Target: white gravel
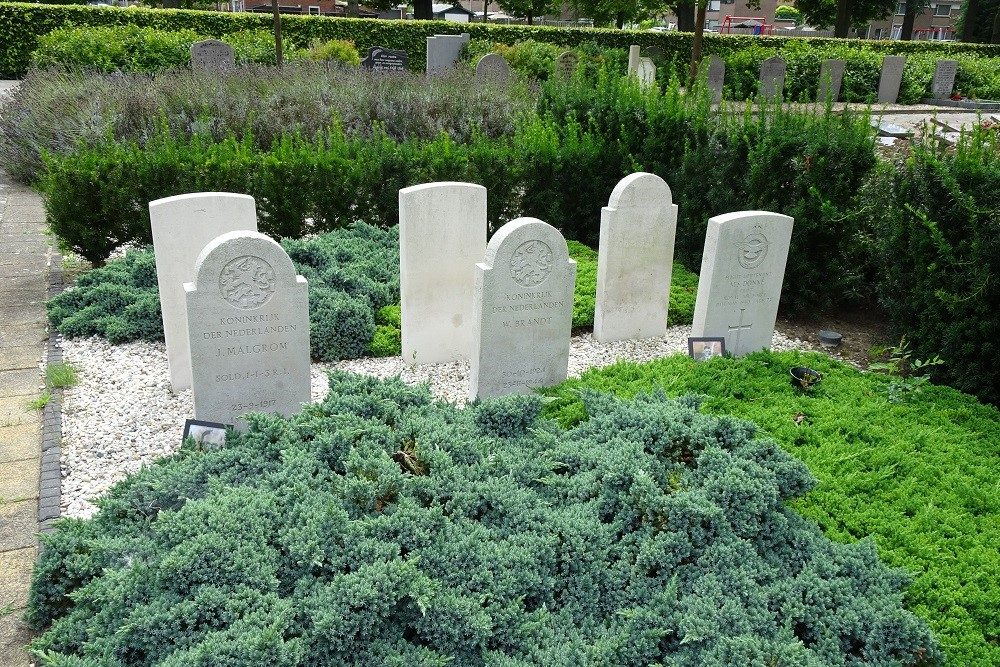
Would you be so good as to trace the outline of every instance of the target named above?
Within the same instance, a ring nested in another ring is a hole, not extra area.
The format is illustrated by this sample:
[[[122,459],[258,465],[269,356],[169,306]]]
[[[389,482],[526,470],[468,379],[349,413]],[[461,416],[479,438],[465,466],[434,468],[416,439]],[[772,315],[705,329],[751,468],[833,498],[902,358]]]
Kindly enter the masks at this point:
[[[191,390],[176,395],[171,392],[164,344],[141,342],[114,346],[99,337],[63,340],[64,359],[78,368],[80,384],[66,391],[63,404],[62,477],[62,515],[87,518],[97,511],[92,501],[121,479],[179,448],[184,421],[193,414]],[[383,378],[399,376],[410,385],[429,383],[433,396],[458,404],[466,403],[469,363],[459,362],[409,367],[398,357],[344,361],[333,364],[312,364],[312,400],[320,400],[327,394],[326,371],[332,368]],[[573,378],[589,368],[605,366],[623,359],[641,362],[677,353],[686,354],[690,326],[671,327],[664,338],[599,344],[588,334],[572,338],[568,373]],[[773,350],[818,349],[814,345],[775,332],[772,344]]]

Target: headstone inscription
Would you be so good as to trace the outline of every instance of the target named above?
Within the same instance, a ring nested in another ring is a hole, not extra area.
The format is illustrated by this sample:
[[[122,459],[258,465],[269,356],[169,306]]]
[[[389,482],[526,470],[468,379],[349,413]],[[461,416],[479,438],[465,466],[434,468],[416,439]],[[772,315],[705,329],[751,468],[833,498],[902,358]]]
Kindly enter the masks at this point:
[[[579,58],[574,51],[565,51],[557,58],[555,68],[557,76],[563,79],[572,79],[576,72],[579,62]]]
[[[437,35],[426,38],[426,72],[428,76],[444,74],[454,69],[459,58],[462,48],[470,41],[469,33],[463,33],[459,35]]]
[[[477,63],[476,68],[476,75],[477,79],[502,85],[508,83],[512,75],[510,67],[506,60],[500,54],[485,54]]]
[[[949,99],[953,93],[958,64],[956,60],[939,60],[936,64],[934,75],[932,81],[932,97],[936,99]]]
[[[536,387],[551,386],[565,380],[568,368],[576,262],[568,258],[567,243],[555,227],[533,218],[521,218],[510,222],[497,231],[487,246],[484,261],[476,265],[474,308],[475,315],[474,352],[471,358],[470,399],[493,397],[513,393],[525,393]]]
[[[254,198],[248,195],[228,193],[192,193],[155,200],[149,203],[150,218],[162,317],[172,390],[178,392],[191,387],[191,368],[184,283],[194,280],[195,263],[202,249],[216,237],[232,231],[257,231],[257,219]]]
[[[838,59],[825,59],[821,64],[819,78],[819,85],[817,97],[817,102],[824,103],[828,100],[835,103],[839,100],[845,67],[845,61]]]
[[[897,100],[906,59],[905,56],[885,56],[883,60],[877,96],[877,102],[894,104]]]
[[[760,211],[743,211],[712,217],[708,224],[692,330],[693,337],[725,337],[725,350],[738,357],[753,351],[770,348],[794,220],[786,215]]]
[[[650,58],[644,57],[639,58],[639,64],[637,74],[640,84],[644,88],[648,88],[655,84],[656,76],[656,66]]]
[[[361,68],[377,73],[406,72],[408,67],[408,55],[405,51],[399,50],[393,50],[381,47],[370,47],[366,56],[360,63]]]
[[[487,189],[481,185],[455,182],[438,182],[404,188],[399,191],[400,275],[401,301],[402,355],[406,364],[424,364],[469,359],[473,351],[475,266],[484,256],[487,234]]]
[[[771,100],[782,97],[784,90],[784,85],[786,69],[786,65],[784,60],[778,56],[774,56],[763,61],[761,65],[759,73],[760,81],[760,94],[764,99]]]
[[[723,91],[725,71],[725,61],[717,56],[713,55],[709,57],[707,76],[707,84],[712,96],[712,104],[718,104],[722,101]]]
[[[287,416],[299,412],[303,403],[310,402],[310,365],[308,287],[305,278],[297,275],[289,257],[278,243],[263,234],[238,231],[225,234],[213,240],[203,250],[196,261],[195,280],[185,284],[196,419],[235,425],[238,430],[246,427],[244,417],[247,412],[276,412]]]
[[[235,54],[233,48],[228,44],[219,40],[211,39],[193,43],[190,48],[191,64],[192,69],[197,71],[219,69],[233,69],[235,65]]]
[[[670,286],[677,219],[677,206],[673,204],[671,190],[663,179],[652,173],[634,173],[621,180],[611,194],[608,206],[602,209],[598,263],[594,337],[601,342],[662,336],[666,334]]]

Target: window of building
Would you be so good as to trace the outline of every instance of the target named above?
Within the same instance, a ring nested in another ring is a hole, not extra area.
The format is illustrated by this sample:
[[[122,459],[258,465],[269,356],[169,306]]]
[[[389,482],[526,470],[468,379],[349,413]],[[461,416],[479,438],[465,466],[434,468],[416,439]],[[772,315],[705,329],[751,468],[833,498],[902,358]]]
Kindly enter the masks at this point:
[[[705,29],[712,31],[717,31],[720,25],[720,21],[715,19],[706,21]]]
[[[874,32],[873,39],[878,40],[882,39],[882,36],[883,30],[880,26],[879,28],[875,28]]]
[[[952,5],[946,4],[938,4],[935,9],[934,16],[950,16],[951,12]]]
[[[901,35],[902,25],[893,25],[891,30],[891,34],[890,39],[896,40],[900,39]]]
[[[321,13],[320,8],[319,6],[309,6],[308,9],[308,13],[311,15],[318,15]]]
[[[905,1],[900,1],[902,2],[898,2],[896,12],[897,15],[905,15],[906,3]]]
[[[721,4],[721,0],[710,0],[708,6],[708,11],[719,11]]]

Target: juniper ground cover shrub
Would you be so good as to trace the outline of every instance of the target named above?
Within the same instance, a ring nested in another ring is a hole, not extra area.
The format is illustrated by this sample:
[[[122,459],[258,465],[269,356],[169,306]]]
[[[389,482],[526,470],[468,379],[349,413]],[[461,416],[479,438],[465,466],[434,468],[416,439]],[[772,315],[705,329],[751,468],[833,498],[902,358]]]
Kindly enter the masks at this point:
[[[996,492],[996,461],[1000,453],[1000,411],[948,387],[931,386],[899,403],[890,401],[890,377],[857,370],[817,353],[756,353],[738,360],[720,358],[701,364],[679,355],[642,365],[623,363],[590,372],[544,393],[557,397],[544,411],[567,426],[581,422],[589,414],[580,391],[604,391],[625,397],[660,390],[673,397],[695,393],[705,396],[702,411],[752,420],[784,449],[803,461],[819,482],[816,488],[793,504],[802,515],[817,522],[828,537],[847,544],[872,536],[881,559],[912,574],[914,581],[906,593],[906,606],[929,624],[952,665],[987,667],[1000,664],[1000,619],[996,612],[1000,598],[1000,496]],[[801,364],[823,372],[825,378],[808,394],[795,390],[789,382],[789,368]]]
[[[731,665],[937,665],[942,656],[924,624],[902,608],[904,576],[881,565],[870,542],[837,545],[785,504],[814,484],[808,470],[745,422],[701,414],[694,399],[670,400],[655,394],[624,401],[596,393],[586,397],[590,419],[568,431],[539,418],[540,398],[514,395],[463,409],[432,401],[426,388],[333,373],[328,398],[292,418],[252,415],[248,433],[231,435],[222,449],[202,451],[192,445],[119,483],[102,501],[94,520],[65,520],[47,541],[32,582],[29,619],[42,633],[32,645],[46,664],[178,666],[185,665],[486,665],[727,667]]]

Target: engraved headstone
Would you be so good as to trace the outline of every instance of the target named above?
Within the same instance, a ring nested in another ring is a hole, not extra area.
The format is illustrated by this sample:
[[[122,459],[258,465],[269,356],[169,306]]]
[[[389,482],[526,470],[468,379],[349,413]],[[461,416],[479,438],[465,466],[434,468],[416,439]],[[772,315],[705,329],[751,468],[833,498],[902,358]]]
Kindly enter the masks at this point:
[[[884,56],[879,83],[877,98],[878,103],[895,103],[897,100],[903,74],[906,59],[905,56]]]
[[[437,35],[426,38],[426,75],[433,75],[444,74],[454,69],[458,61],[463,47],[469,42],[470,38],[468,32],[458,35]]]
[[[738,357],[757,350],[770,349],[793,225],[793,218],[781,214],[759,211],[745,211],[716,216],[709,220],[699,281],[692,331],[693,337],[725,337],[725,350]]]
[[[402,356],[407,364],[436,363],[470,358],[473,351],[475,266],[484,256],[487,234],[487,192],[484,186],[469,183],[441,182],[413,186],[399,190],[399,219]]]
[[[470,399],[529,392],[532,388],[550,386],[565,380],[568,369],[576,263],[569,258],[565,240],[555,228],[535,218],[521,218],[510,222],[497,231],[487,246],[484,261],[476,265],[474,309],[474,352],[471,358]]]
[[[628,68],[627,72],[629,76],[638,76],[639,65],[641,54],[639,45],[631,45],[629,49],[628,64]]]
[[[556,59],[556,73],[559,77],[567,80],[573,78],[577,70],[579,63],[579,58],[575,52],[569,51],[565,51]]]
[[[219,40],[211,39],[193,43],[190,48],[191,66],[193,70],[230,69],[235,68],[235,54],[233,48],[228,44]]]
[[[477,61],[476,70],[476,76],[478,79],[488,81],[499,84],[504,84],[508,83],[511,77],[511,70],[509,65],[503,57],[497,54],[490,53],[485,55]]]
[[[641,55],[650,59],[657,67],[662,66],[668,63],[664,50],[657,46],[653,45],[645,48],[641,51]]]
[[[842,84],[845,67],[845,61],[838,59],[828,59],[821,62],[819,78],[819,85],[817,97],[817,101],[824,104],[828,99],[834,103],[838,101]]]
[[[932,97],[936,99],[945,99],[950,98],[953,92],[955,80],[957,72],[958,62],[954,60],[939,60],[936,64],[935,70],[932,82]]]
[[[215,239],[206,246],[197,259],[194,282],[185,283],[192,368],[195,419],[235,425],[239,430],[246,427],[244,416],[250,412],[275,412],[288,416],[300,411],[302,404],[310,401],[310,361],[308,287],[305,278],[297,275],[289,257],[277,242],[257,232],[230,232]]]
[[[366,56],[360,63],[361,68],[365,69],[378,73],[401,72],[407,71],[408,63],[408,56],[406,52],[401,50],[393,50],[381,47],[370,47]]]
[[[709,57],[707,76],[707,84],[712,96],[712,104],[718,104],[722,101],[723,91],[725,71],[725,61],[717,56],[713,55]]]
[[[643,88],[649,88],[655,83],[656,77],[656,66],[650,58],[644,57],[640,57],[637,74],[640,84]]]
[[[765,99],[769,100],[779,98],[783,96],[786,67],[785,61],[777,55],[763,61],[761,65],[759,74],[760,78],[760,95]]]
[[[669,295],[677,220],[677,206],[673,204],[671,190],[663,179],[652,173],[634,173],[621,180],[611,194],[608,206],[602,209],[598,264],[594,335],[599,342],[649,338],[666,335]]]
[[[155,200],[149,203],[149,208],[161,310],[172,390],[177,392],[191,387],[191,370],[184,288],[183,283],[193,281],[195,263],[202,249],[215,238],[231,231],[257,231],[255,200],[248,195],[227,193],[192,193]]]

